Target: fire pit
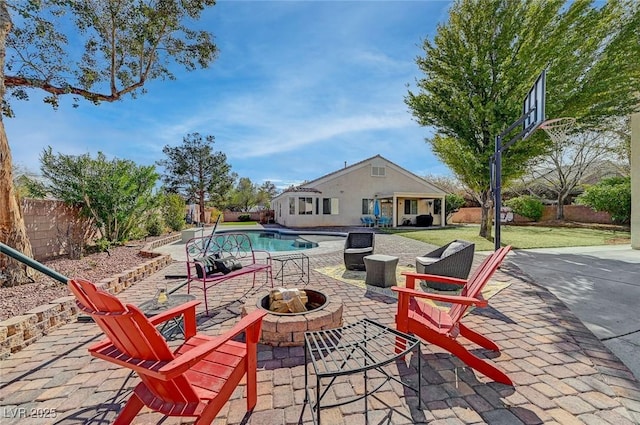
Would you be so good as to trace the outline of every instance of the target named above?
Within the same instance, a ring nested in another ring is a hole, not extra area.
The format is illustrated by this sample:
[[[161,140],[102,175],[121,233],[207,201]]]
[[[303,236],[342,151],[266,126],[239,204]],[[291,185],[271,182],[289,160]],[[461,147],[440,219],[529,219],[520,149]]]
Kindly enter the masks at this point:
[[[247,300],[243,307],[242,316],[246,315],[257,309],[264,309],[270,313],[263,318],[261,343],[274,346],[302,346],[304,342],[304,332],[342,327],[342,318],[343,304],[341,298],[337,296],[329,296],[317,290],[304,288],[304,292],[307,299],[305,306],[308,311],[293,313],[274,312],[269,310],[270,294],[261,294]]]

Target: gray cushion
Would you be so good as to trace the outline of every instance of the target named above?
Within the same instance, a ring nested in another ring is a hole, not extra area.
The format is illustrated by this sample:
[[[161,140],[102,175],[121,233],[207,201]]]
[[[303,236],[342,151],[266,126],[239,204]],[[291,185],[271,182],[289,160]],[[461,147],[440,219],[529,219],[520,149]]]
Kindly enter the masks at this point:
[[[443,252],[441,255],[441,258],[444,258],[455,253],[459,251],[467,246],[467,244],[460,242],[452,242]]]
[[[441,259],[438,257],[416,257],[416,261],[421,264],[426,266],[432,264],[436,262]]]
[[[349,254],[355,254],[371,252],[373,251],[373,247],[368,247],[366,248],[346,248],[344,251],[344,253]]]

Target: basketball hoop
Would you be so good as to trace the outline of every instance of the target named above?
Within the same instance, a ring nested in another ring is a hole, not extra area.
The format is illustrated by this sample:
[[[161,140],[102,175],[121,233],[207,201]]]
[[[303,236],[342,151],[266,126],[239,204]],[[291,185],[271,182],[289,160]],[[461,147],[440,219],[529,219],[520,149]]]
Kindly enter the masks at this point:
[[[562,117],[564,118],[559,118],[548,120],[542,123],[539,127],[544,130],[555,143],[559,143],[564,142],[567,138],[570,131],[574,128],[576,123],[576,119],[571,117]]]

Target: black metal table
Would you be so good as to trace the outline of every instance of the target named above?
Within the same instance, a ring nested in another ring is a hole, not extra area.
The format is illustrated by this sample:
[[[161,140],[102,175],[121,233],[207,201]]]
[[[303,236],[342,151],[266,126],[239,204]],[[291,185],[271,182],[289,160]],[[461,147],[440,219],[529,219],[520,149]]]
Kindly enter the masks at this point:
[[[417,392],[419,408],[421,407],[421,379],[420,344],[418,339],[368,319],[363,319],[353,324],[349,324],[337,329],[305,332],[305,366],[310,355],[316,377],[315,398],[312,402],[311,392],[308,383],[308,367],[305,367],[305,404],[309,403],[314,423],[320,425],[320,410],[343,405],[365,398],[365,416],[368,409],[367,396],[376,391],[391,379]],[[355,396],[345,400],[321,406],[321,401],[337,377],[355,373],[364,373],[364,394]],[[384,371],[382,367],[414,351],[417,358],[417,389]],[[387,378],[370,391],[367,385],[367,372],[374,368]],[[323,390],[322,379],[330,379]],[[368,416],[365,419],[368,424]]]
[[[304,283],[306,286],[309,282],[309,258],[305,253],[297,253],[273,256],[272,261],[280,262],[280,268],[274,277],[277,282],[279,277],[281,281],[281,285],[284,285],[284,277],[293,276],[297,278],[296,283]],[[286,271],[288,263],[293,271],[288,273]]]
[[[165,303],[159,304],[156,299],[149,300],[142,303],[139,307],[147,317],[151,317],[188,302],[196,299],[195,295],[187,294],[169,294]],[[176,329],[180,330],[184,336],[184,333],[182,314],[163,323],[160,328],[160,333],[168,338],[174,335]]]

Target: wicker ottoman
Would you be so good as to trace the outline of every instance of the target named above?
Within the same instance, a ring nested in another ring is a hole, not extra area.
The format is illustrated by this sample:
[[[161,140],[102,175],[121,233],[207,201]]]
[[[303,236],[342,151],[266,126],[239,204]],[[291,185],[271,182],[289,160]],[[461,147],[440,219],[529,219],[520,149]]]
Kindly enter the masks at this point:
[[[376,254],[363,257],[364,259],[366,273],[365,284],[380,287],[390,287],[396,285],[396,268],[399,258],[394,256]]]

